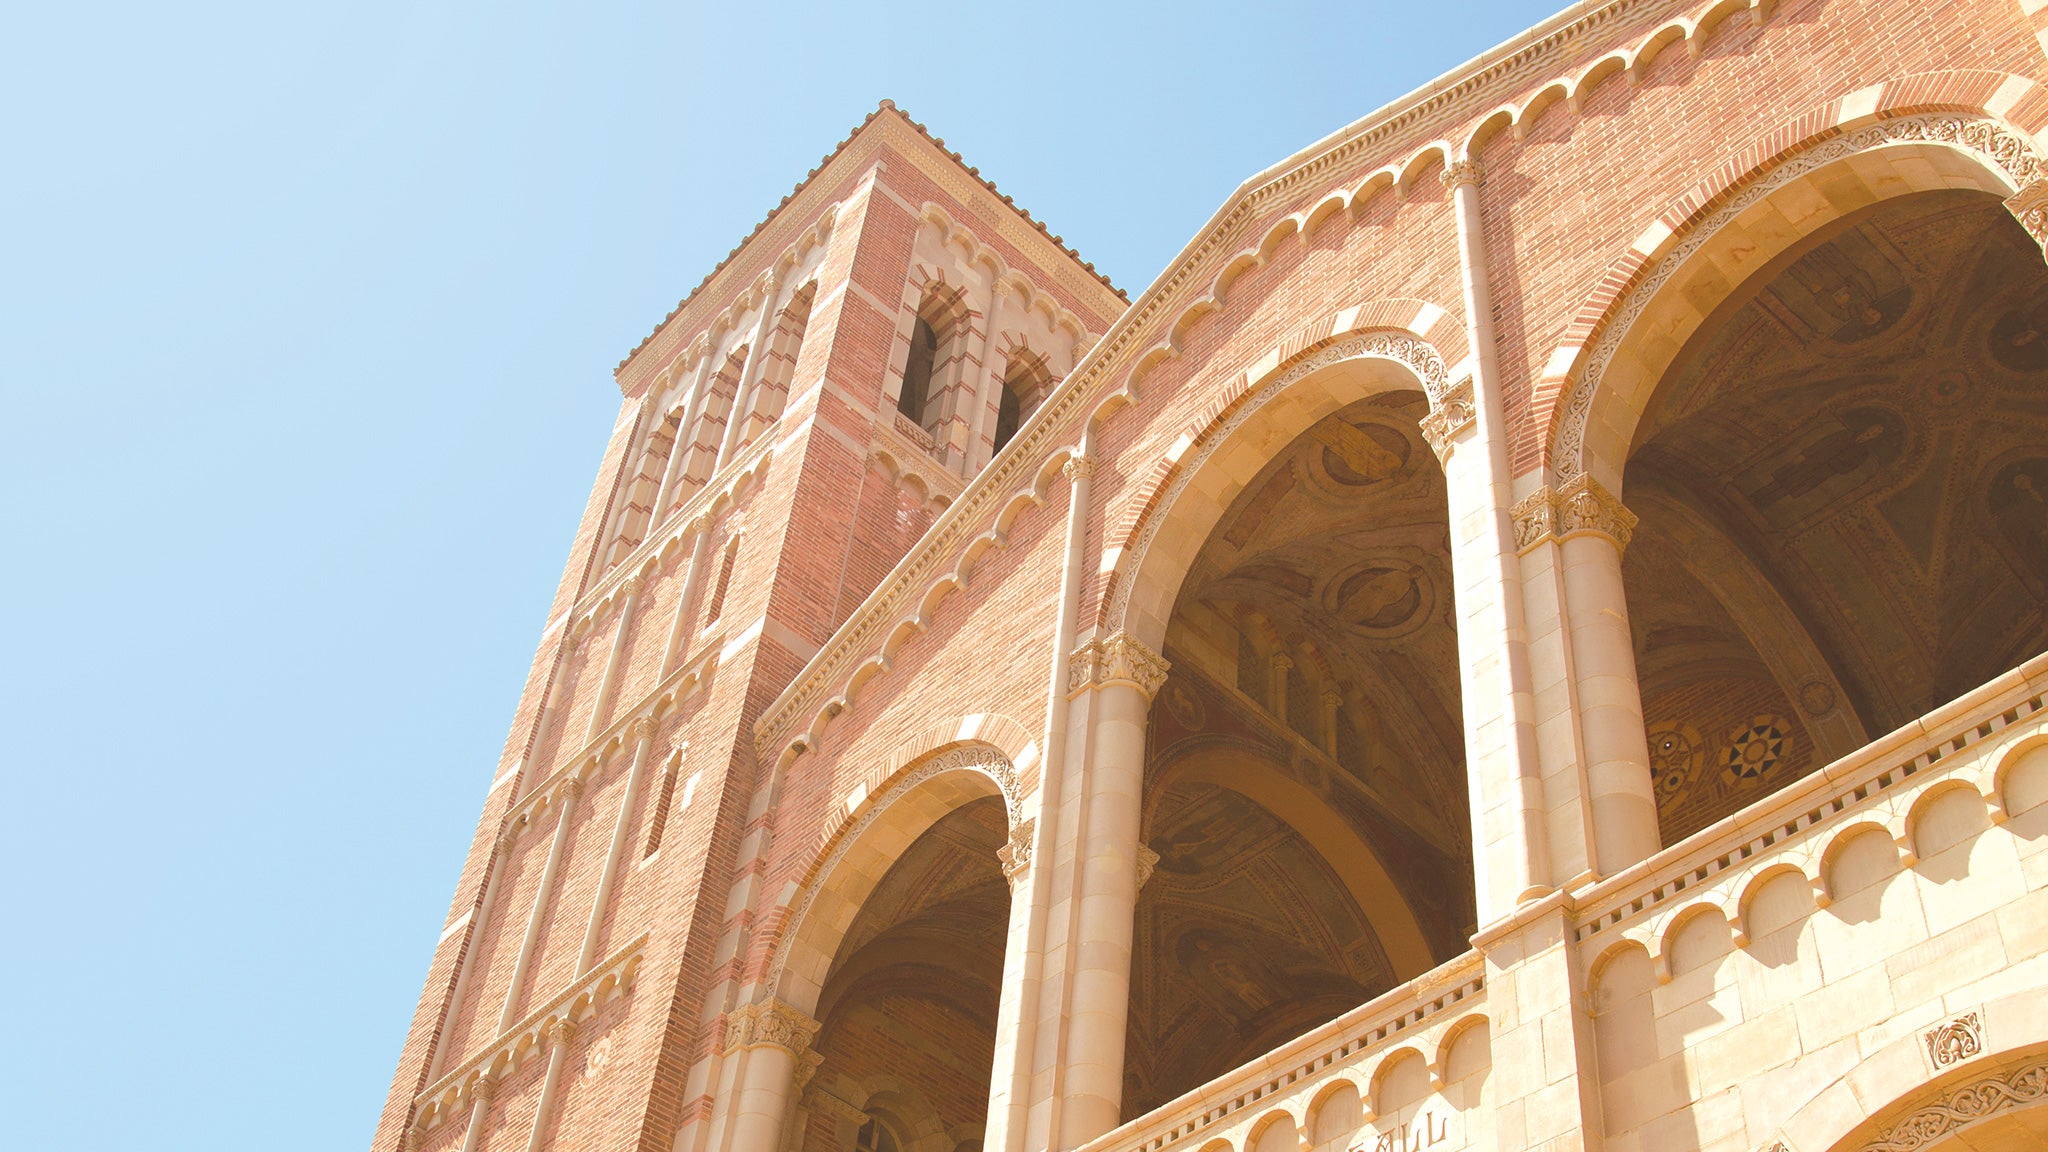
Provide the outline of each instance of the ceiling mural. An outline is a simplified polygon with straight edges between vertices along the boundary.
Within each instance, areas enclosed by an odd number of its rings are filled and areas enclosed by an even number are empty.
[[[866,1110],[885,1115],[902,1131],[942,1131],[964,1146],[975,1147],[985,1122],[1010,896],[995,853],[1008,839],[1003,801],[989,796],[964,805],[939,820],[902,853],[870,895],[845,935],[818,1005],[820,1066],[805,1092],[810,1109],[802,1147],[827,1152],[847,1147],[856,1118]]]
[[[1377,395],[1330,415],[1280,450],[1228,509],[1188,571],[1166,641],[1172,672],[1151,709],[1143,836],[1158,860],[1138,900],[1124,1111],[1134,1116],[1341,1014],[1398,982],[1374,924],[1375,915],[1411,918],[1438,962],[1466,949],[1474,915],[1444,478],[1416,423],[1428,410],[1420,392]],[[1333,866],[1350,853],[1383,861],[1406,908],[1364,908]],[[1315,843],[1260,801],[1271,787],[1330,816]]]
[[[1644,416],[1625,479],[1625,501],[1643,517],[1623,564],[1666,843],[1730,813],[1861,742],[1904,724],[2048,647],[2048,273],[2037,247],[1995,198],[1969,191],[1898,198],[1843,222],[1764,270],[1687,345]]]

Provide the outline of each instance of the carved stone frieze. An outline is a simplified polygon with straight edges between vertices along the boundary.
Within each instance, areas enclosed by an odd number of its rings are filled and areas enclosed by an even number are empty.
[[[1477,417],[1473,401],[1472,382],[1468,379],[1434,400],[1430,411],[1420,422],[1420,430],[1441,462],[1447,459],[1449,447],[1463,430],[1472,425]]]
[[[1069,693],[1121,683],[1133,684],[1150,700],[1164,684],[1170,665],[1164,658],[1126,633],[1120,631],[1104,639],[1089,642],[1074,653],[1070,661],[1069,676]]]
[[[1880,1137],[1864,1145],[1863,1152],[1916,1152],[1939,1142],[1957,1130],[1995,1114],[2039,1103],[2048,1097],[2048,1061],[2037,1061],[1976,1081],[1950,1093],[1937,1103],[1917,1109],[1889,1127]]]
[[[2005,206],[2036,242],[2048,253],[2048,178],[2038,178],[2022,186],[2016,194],[2004,201]]]
[[[1002,871],[1014,890],[1023,875],[1029,870],[1033,856],[1033,838],[1035,830],[1035,818],[1028,818],[1012,827],[1009,839],[997,852]]]
[[[821,1024],[804,1013],[778,999],[770,998],[740,1007],[728,1016],[724,1049],[731,1051],[765,1044],[781,1047],[800,1057],[808,1052]]]

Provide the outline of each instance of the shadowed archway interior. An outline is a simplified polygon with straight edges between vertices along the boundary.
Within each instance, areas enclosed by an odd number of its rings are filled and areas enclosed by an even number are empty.
[[[1639,426],[1625,477],[1625,500],[1642,518],[1624,559],[1624,574],[1664,842],[1668,845],[2048,648],[2048,274],[2037,246],[1994,196],[1964,190],[1901,196],[1835,222],[1759,271],[1697,331],[1659,387]]]
[[[801,1146],[808,1152],[846,1152],[874,1118],[908,1149],[979,1149],[986,1118],[1010,892],[995,855],[1008,838],[1003,800],[988,796],[963,805],[934,823],[898,857],[862,906],[840,946],[819,1002],[818,1069],[805,1094],[809,1118]]]
[[[1123,1114],[1135,1116],[1357,1006],[1418,971],[1462,952],[1471,929],[1472,887],[1444,477],[1416,422],[1429,410],[1421,392],[1398,390],[1351,403],[1284,445],[1224,512],[1187,574],[1165,640],[1173,671],[1151,709],[1143,836],[1158,859],[1138,901]],[[1358,866],[1366,860],[1392,883],[1377,889]]]

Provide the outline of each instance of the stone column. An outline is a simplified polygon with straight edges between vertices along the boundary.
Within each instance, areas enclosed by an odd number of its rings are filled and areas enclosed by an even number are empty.
[[[1012,292],[1011,287],[999,278],[991,282],[989,303],[984,320],[984,328],[979,357],[980,374],[974,393],[972,412],[965,431],[965,444],[961,446],[965,474],[971,477],[988,463],[991,455],[984,446],[984,438],[992,435],[990,412],[999,397],[1002,381],[995,371],[992,361],[994,338],[999,329],[999,315],[1003,302]]]
[[[820,1023],[782,1001],[769,999],[739,1008],[728,1017],[725,1052],[741,1054],[736,1088],[737,1094],[729,1147],[736,1152],[775,1152],[782,1147],[783,1124],[797,1097],[796,1077],[800,1059],[809,1052]]]
[[[607,660],[601,676],[584,739],[586,745],[604,730],[610,705],[617,688],[617,681],[629,646],[631,629],[640,594],[645,584],[639,576],[629,576],[619,584],[619,594],[624,597],[619,610],[619,621]]]
[[[1071,997],[1067,1016],[1059,1148],[1073,1148],[1116,1127],[1120,1116],[1137,877],[1146,727],[1150,701],[1166,680],[1167,661],[1130,635],[1119,633],[1083,646],[1071,661],[1070,688],[1092,696],[1081,829],[1077,839],[1079,879],[1073,946],[1069,951]]]
[[[575,972],[579,976],[589,971],[595,960],[605,917],[609,908],[612,890],[624,857],[638,804],[645,768],[656,727],[653,718],[644,716],[633,719],[627,731],[634,748],[623,796],[583,937]]]
[[[1575,749],[1584,767],[1590,865],[1600,875],[1612,875],[1654,854],[1661,847],[1651,770],[1622,577],[1621,556],[1637,518],[1590,475],[1580,475],[1556,492],[1546,485],[1515,505],[1517,544],[1532,578],[1547,569],[1562,598],[1552,605],[1563,640],[1570,715],[1576,722]]]
[[[1066,814],[1065,785],[1069,772],[1069,660],[1075,644],[1081,582],[1085,575],[1087,521],[1095,462],[1084,439],[1081,448],[1070,456],[1062,469],[1070,484],[1064,558],[1048,668],[1047,703],[1039,786],[1032,797],[1032,814],[1015,829],[1000,858],[1013,889],[984,1152],[1019,1152],[1031,1146],[1034,1127],[1041,1141],[1048,1141],[1061,1027],[1064,981],[1055,981],[1046,971],[1057,871],[1071,888],[1072,864],[1056,870],[1052,865],[1061,848],[1060,832]]]
[[[459,1152],[476,1152],[487,1118],[495,1081],[486,1073],[479,1076],[471,1089],[471,1111]]]
[[[682,590],[679,597],[659,672],[659,678],[665,679],[688,654],[687,624],[692,603],[702,583],[708,552],[710,525],[706,518],[699,516],[685,529],[694,539]]]
[[[464,1002],[467,984],[475,966],[474,955],[488,925],[505,862],[515,847],[520,824],[516,822],[501,832],[493,847],[492,857],[468,933],[468,940],[457,960],[457,968],[448,1000],[447,1017],[435,1035],[434,1046],[422,1082],[429,1085],[436,1081],[447,1060],[447,1035],[453,1016]]]
[[[542,1152],[546,1127],[551,1117],[561,1072],[578,1027],[569,1019],[556,1019],[547,1030],[547,1039],[550,1050],[540,1095],[526,1152]]]
[[[1492,321],[1491,294],[1480,213],[1479,185],[1484,175],[1476,161],[1447,164],[1443,177],[1455,201],[1472,380],[1438,400],[1423,429],[1444,464],[1448,490],[1468,777],[1474,838],[1478,917],[1481,925],[1552,889],[1544,797],[1533,722],[1534,698],[1510,510],[1507,434]]]

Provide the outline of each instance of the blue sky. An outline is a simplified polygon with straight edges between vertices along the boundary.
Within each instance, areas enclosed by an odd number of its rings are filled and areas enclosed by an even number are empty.
[[[1135,295],[1243,178],[1545,17],[1559,0],[1349,4],[717,5],[17,5],[0,40],[0,541],[0,600],[15,608],[0,672],[8,826],[0,841],[10,907],[0,967],[18,997],[0,1072],[9,1147],[27,1149],[364,1149],[618,397],[610,369],[879,98],[892,97]]]

